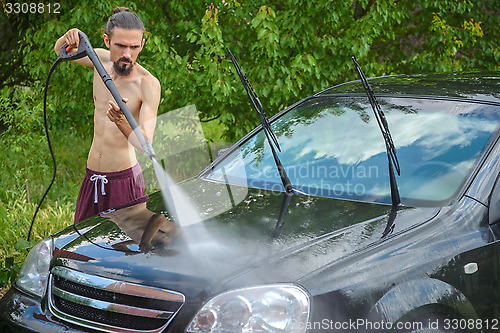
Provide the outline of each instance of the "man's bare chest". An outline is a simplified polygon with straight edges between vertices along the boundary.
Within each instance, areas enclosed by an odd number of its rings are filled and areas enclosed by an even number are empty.
[[[132,114],[137,117],[142,103],[142,97],[140,84],[140,80],[136,79],[122,79],[120,80],[114,80],[115,86],[122,97],[128,99],[127,106]],[[93,94],[96,114],[97,113],[105,114],[109,107],[109,101],[114,101],[113,97],[101,79],[101,78],[95,75],[93,85]]]

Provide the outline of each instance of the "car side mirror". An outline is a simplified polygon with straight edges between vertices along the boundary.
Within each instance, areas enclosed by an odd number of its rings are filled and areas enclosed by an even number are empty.
[[[489,204],[489,224],[491,225],[500,222],[500,177],[498,177],[493,190],[490,197]]]

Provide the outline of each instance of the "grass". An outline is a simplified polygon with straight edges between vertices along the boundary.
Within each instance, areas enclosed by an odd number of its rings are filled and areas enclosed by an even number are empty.
[[[56,180],[38,214],[33,229],[30,243],[26,242],[27,234],[36,208],[52,178],[53,169],[52,162],[45,137],[41,134],[12,134],[0,133],[0,143],[4,148],[0,152],[0,298],[15,279],[29,249],[41,240],[58,231],[68,226],[73,222],[75,205],[82,178],[85,171],[86,160],[91,141],[91,133],[78,133],[69,129],[50,134],[57,163],[57,173]],[[223,128],[217,124],[204,123],[203,128],[204,136],[210,140],[220,142],[220,134]],[[188,157],[180,159],[189,164],[182,168],[201,170],[201,164],[206,165],[209,161]],[[143,169],[146,178],[148,170]],[[213,144],[211,149],[221,144]]]
[[[33,139],[27,140],[21,135],[0,135],[0,144],[9,149],[3,149],[0,154],[0,289],[8,286],[15,278],[30,248],[38,242],[53,233],[71,224],[74,218],[74,210],[77,196],[86,161],[87,150],[90,144],[90,138],[69,131],[60,133],[57,137],[52,133],[53,148],[56,155],[57,169],[56,180],[36,217],[29,244],[26,240],[35,209],[52,179],[53,167],[47,144],[43,136],[31,135]]]
[[[12,276],[4,277],[3,286],[8,285],[15,277],[27,254],[29,249],[39,241],[47,237],[53,233],[66,227],[72,223],[74,215],[74,204],[69,202],[62,206],[57,201],[50,205],[47,205],[39,211],[31,234],[31,241],[27,242],[26,240],[31,221],[37,205],[34,203],[27,203],[26,200],[16,200],[10,203],[6,213],[3,217],[2,225],[0,229],[0,255],[2,259],[4,272],[8,272],[13,271]]]

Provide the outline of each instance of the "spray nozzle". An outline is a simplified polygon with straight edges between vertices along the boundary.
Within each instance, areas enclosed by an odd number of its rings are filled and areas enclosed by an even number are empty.
[[[77,51],[73,53],[69,53],[70,48],[66,42],[60,49],[60,54],[59,58],[62,60],[75,60],[88,56],[88,51],[90,46],[91,49],[92,47],[85,33],[81,31],[78,31],[80,39],[79,45]]]

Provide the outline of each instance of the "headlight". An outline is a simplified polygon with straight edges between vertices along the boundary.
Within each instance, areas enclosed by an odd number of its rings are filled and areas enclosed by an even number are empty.
[[[213,298],[202,307],[188,326],[186,333],[205,332],[233,332],[258,333],[285,332],[294,333],[305,332],[309,315],[310,305],[309,297],[306,291],[296,285],[271,285],[247,288],[224,293]]]
[[[23,290],[39,297],[43,297],[46,289],[50,263],[52,256],[53,243],[52,238],[47,238],[33,247],[26,258],[16,281],[16,286]]]

